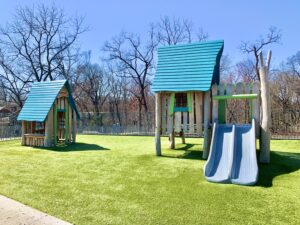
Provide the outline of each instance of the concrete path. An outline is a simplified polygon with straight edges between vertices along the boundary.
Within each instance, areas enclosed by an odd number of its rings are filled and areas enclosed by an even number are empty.
[[[14,200],[8,198],[4,196],[0,195],[0,224],[3,225],[72,225],[69,223],[39,211],[23,204]]]

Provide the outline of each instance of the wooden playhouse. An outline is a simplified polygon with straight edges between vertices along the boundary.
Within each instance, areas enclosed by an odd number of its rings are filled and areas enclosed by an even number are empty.
[[[161,152],[160,135],[169,135],[170,144],[170,148],[174,148],[175,144],[175,134],[178,133],[184,138],[184,133],[194,134],[200,136],[204,135],[203,157],[207,159],[209,144],[209,127],[211,123],[212,113],[211,88],[213,84],[219,84],[220,76],[219,70],[221,57],[223,50],[224,43],[221,39],[220,41],[212,41],[161,47],[158,50],[158,62],[157,69],[153,83],[152,89],[156,95],[156,154],[160,156]]]
[[[56,81],[38,82],[33,84],[27,99],[17,119],[22,122],[22,145],[33,146],[48,147],[55,146],[59,143],[67,144],[76,141],[76,120],[79,119],[79,114],[74,100],[72,96],[70,86],[67,80],[60,80]]]

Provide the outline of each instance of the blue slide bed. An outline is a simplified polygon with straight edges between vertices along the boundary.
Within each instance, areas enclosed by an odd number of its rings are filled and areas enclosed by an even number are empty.
[[[214,123],[214,126],[211,147],[209,157],[204,169],[205,176],[208,181],[215,182],[219,182],[226,183],[230,181],[232,163],[233,159],[234,141],[234,133],[235,125],[219,125],[218,123]]]
[[[257,182],[258,174],[258,169],[256,155],[255,123],[253,119],[251,125],[219,125],[216,121],[214,124],[211,147],[209,157],[204,168],[204,174],[206,179],[211,182],[231,183],[243,185],[253,185]]]

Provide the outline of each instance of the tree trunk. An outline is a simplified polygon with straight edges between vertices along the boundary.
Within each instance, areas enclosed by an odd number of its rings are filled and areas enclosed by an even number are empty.
[[[269,62],[267,62],[267,65],[263,65],[262,59],[262,55],[261,58],[260,78],[261,90],[261,97],[262,119],[261,123],[260,142],[260,162],[265,163],[269,163],[270,161],[270,133],[271,118],[270,99],[269,94],[268,73],[268,69]]]

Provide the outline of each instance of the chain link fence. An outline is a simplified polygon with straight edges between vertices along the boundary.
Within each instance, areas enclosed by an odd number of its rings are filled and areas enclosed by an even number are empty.
[[[77,132],[80,134],[90,134],[113,135],[154,135],[155,125],[155,112],[142,113],[141,121],[139,121],[139,112],[131,112],[111,113],[107,112],[99,113],[91,113],[83,112],[81,114],[81,118],[78,122],[77,127]],[[272,126],[271,130],[273,139],[300,139],[300,111],[295,113],[295,111],[287,111],[283,113],[282,111],[272,111]],[[21,122],[16,120],[17,116],[15,112],[8,114],[0,114],[0,140],[7,140],[21,137]],[[239,122],[244,123],[248,121],[248,113],[238,116],[232,117],[232,114],[228,113],[227,120],[235,123]],[[235,111],[234,107],[230,108],[231,112]],[[245,117],[244,120],[240,118]],[[241,111],[237,109],[236,111]]]

